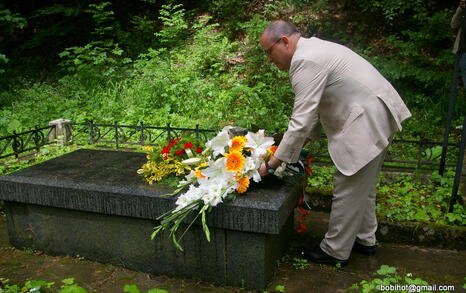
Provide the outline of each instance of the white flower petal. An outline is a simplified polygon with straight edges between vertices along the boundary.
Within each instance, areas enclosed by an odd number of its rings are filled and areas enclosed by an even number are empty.
[[[181,162],[184,164],[190,165],[194,165],[198,164],[201,160],[201,158],[191,158],[187,159]]]

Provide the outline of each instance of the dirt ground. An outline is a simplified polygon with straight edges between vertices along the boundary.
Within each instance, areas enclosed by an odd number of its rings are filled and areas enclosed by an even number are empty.
[[[376,256],[366,256],[355,253],[351,256],[348,266],[342,269],[323,265],[312,264],[303,269],[299,268],[294,258],[296,247],[304,245],[316,246],[326,231],[328,220],[328,214],[319,212],[311,212],[307,218],[306,223],[309,229],[303,233],[295,235],[290,244],[290,248],[280,263],[273,278],[265,292],[274,292],[277,285],[285,286],[285,293],[330,292],[344,292],[353,284],[365,279],[373,278],[376,270],[383,264],[396,267],[400,273],[412,273],[414,277],[420,277],[433,285],[455,285],[455,292],[466,292],[463,288],[466,275],[466,251],[445,250],[388,243],[380,243]],[[44,280],[59,285],[63,279],[71,277],[75,278],[75,282],[90,292],[117,293],[122,292],[125,284],[135,284],[143,291],[152,288],[166,289],[171,293],[218,293],[251,292],[243,288],[227,287],[210,284],[196,280],[173,278],[132,271],[124,268],[90,261],[79,257],[61,256],[52,256],[30,250],[19,250],[10,246],[8,239],[5,217],[0,218],[0,278],[5,278],[15,282],[23,282],[27,280],[36,279]]]

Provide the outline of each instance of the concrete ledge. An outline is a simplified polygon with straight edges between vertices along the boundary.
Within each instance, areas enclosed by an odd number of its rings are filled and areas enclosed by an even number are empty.
[[[293,181],[285,182],[274,179],[252,186],[247,194],[216,208],[208,217],[212,241],[207,242],[200,226],[194,225],[181,242],[186,252],[177,251],[166,234],[161,234],[155,242],[150,240],[151,229],[159,223],[154,219],[174,207],[176,198],[159,197],[173,189],[166,186],[157,185],[149,186],[135,172],[146,160],[144,154],[112,151],[80,150],[61,157],[0,177],[0,200],[4,200],[11,244],[18,248],[29,247],[55,255],[79,255],[93,260],[120,265],[136,270],[153,273],[196,278],[211,282],[260,290],[265,288],[273,273],[277,260],[286,248],[293,231],[293,212],[297,199],[299,187]]]

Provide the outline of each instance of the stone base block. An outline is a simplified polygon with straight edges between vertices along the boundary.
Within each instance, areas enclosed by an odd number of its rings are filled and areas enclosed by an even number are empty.
[[[293,232],[293,224],[291,216],[278,235],[229,230],[217,228],[211,228],[211,241],[208,243],[200,226],[192,226],[182,240],[183,252],[176,249],[167,235],[161,234],[154,240],[150,240],[150,235],[157,222],[150,220],[102,214],[11,202],[6,202],[7,221],[10,240],[11,244],[20,249],[31,248],[54,255],[80,256],[91,260],[123,266],[134,270],[157,274],[198,279],[214,283],[255,289],[259,290],[265,288],[276,267],[276,262],[283,253]],[[183,232],[184,225],[178,230]]]

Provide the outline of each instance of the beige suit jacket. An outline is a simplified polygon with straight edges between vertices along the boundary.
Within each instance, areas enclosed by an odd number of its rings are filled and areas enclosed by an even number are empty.
[[[393,133],[402,129],[401,122],[412,115],[394,88],[374,67],[359,55],[344,46],[313,37],[309,39],[300,38],[291,62],[289,73],[295,96],[293,111],[287,130],[275,154],[278,159],[289,163],[297,161],[306,138],[311,137],[320,123],[328,137],[328,146],[330,155],[337,169],[343,174],[349,176],[354,174],[382,152],[389,143],[389,138]]]

